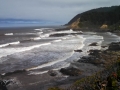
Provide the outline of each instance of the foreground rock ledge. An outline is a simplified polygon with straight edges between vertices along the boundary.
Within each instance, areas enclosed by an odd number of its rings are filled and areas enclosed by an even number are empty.
[[[69,68],[61,68],[60,71],[61,73],[66,75],[73,76],[79,76],[80,75],[82,71],[78,69],[71,67]]]

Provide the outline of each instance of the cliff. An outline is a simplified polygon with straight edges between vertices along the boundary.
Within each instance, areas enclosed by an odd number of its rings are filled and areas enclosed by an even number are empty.
[[[109,29],[116,30],[120,30],[120,6],[114,6],[110,7],[104,7],[90,10],[77,15],[72,19],[69,21],[67,25],[71,26],[71,28],[96,28]]]
[[[80,18],[79,18],[68,26],[70,27],[68,28],[75,29],[79,29]]]

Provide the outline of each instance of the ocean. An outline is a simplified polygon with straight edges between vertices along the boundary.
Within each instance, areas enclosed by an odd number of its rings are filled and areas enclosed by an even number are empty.
[[[97,49],[98,50],[103,50],[108,48],[103,48],[100,46],[107,46],[112,42],[119,42],[120,40],[119,36],[115,34],[108,32],[90,32],[74,31],[71,29],[62,29],[65,27],[61,26],[54,27],[50,26],[52,27],[19,27],[0,28],[0,74],[4,76],[7,74],[5,73],[12,73],[8,75],[8,78],[6,75],[5,79],[12,80],[13,84],[10,84],[8,88],[10,89],[8,90],[33,90],[36,86],[37,84],[37,88],[34,90],[47,90],[46,88],[51,86],[63,84],[63,86],[65,82],[72,83],[74,79],[68,78],[69,76],[64,75],[59,72],[60,69],[68,67],[73,66],[76,68],[84,69],[86,70],[90,67],[94,68],[94,71],[98,69],[100,69],[95,66],[86,64],[82,64],[78,66],[72,63],[74,63],[82,57],[85,56],[89,55],[88,51]],[[57,74],[54,78],[47,73],[52,70],[53,70],[57,72]],[[90,46],[91,43],[96,43],[99,45],[95,46]],[[82,52],[75,52],[75,50],[82,50]],[[22,72],[14,73],[17,71],[21,71]],[[91,73],[91,69],[87,71],[90,71]],[[77,77],[72,77],[75,78]],[[63,81],[66,80],[68,81]]]
[[[13,28],[1,29],[0,32],[0,71],[1,75],[3,73],[13,72],[17,70],[26,70],[30,73],[28,74],[40,74],[48,72],[50,70],[59,70],[60,68],[69,67],[72,62],[77,61],[80,57],[88,55],[88,51],[92,49],[101,49],[101,45],[106,45],[110,43],[111,42],[115,42],[119,41],[120,38],[116,35],[109,32],[104,32],[99,33],[91,32],[83,32],[81,35],[81,31],[73,31],[72,29],[68,30],[57,30],[54,28],[38,28],[35,27],[31,28]],[[90,46],[88,45],[94,42],[96,42],[100,45],[96,46]],[[84,52],[78,53],[80,52],[74,52],[74,50],[80,50],[80,49]],[[38,72],[37,70],[38,68]]]

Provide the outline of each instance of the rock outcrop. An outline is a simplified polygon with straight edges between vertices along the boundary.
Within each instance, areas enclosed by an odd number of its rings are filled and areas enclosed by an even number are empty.
[[[82,71],[76,68],[70,67],[72,68],[61,68],[60,71],[61,73],[66,75],[73,76],[77,76],[81,75],[81,73]]]
[[[111,43],[109,46],[108,50],[120,50],[120,42],[114,42],[116,43]]]
[[[80,22],[80,18],[79,18],[69,26],[69,28],[74,29],[79,29],[79,25],[78,25]]]
[[[57,74],[58,73],[53,70],[49,70],[48,73],[50,76],[56,76]]]
[[[103,29],[107,29],[108,27],[108,25],[104,24],[99,28]]]
[[[96,42],[94,42],[89,45],[90,46],[98,46],[98,43]]]
[[[87,12],[80,13],[71,19],[66,25],[70,25],[70,28],[74,29],[78,29],[80,26],[80,29],[92,29],[92,30],[97,28],[98,29],[107,30],[105,29],[109,30],[113,30],[111,31],[116,30],[120,30],[120,6],[113,6],[109,7],[103,7],[90,10],[86,11]]]

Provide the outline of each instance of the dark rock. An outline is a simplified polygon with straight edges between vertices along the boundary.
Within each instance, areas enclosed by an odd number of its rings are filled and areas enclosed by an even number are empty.
[[[96,42],[91,43],[89,46],[99,46],[97,44],[99,43]]]
[[[89,55],[98,56],[101,52],[101,50],[89,50],[88,53],[89,51]]]
[[[55,71],[51,70],[48,71],[48,72],[50,76],[56,76],[57,74]]]
[[[81,74],[81,71],[78,69],[72,67],[70,68],[62,68],[61,67],[60,72],[66,75],[73,76],[77,76]]]
[[[106,46],[100,46],[103,48],[108,47]]]
[[[120,50],[120,42],[113,42],[115,43],[111,43],[109,46],[108,50]]]
[[[52,34],[48,37],[60,37],[70,35],[82,34],[82,32],[77,32],[79,33],[58,33]]]
[[[87,63],[89,63],[97,58],[93,57],[95,56],[86,56],[82,57],[82,58],[78,60],[78,62]]]
[[[84,56],[80,59],[89,59],[91,57],[89,56]]]
[[[69,35],[68,33],[58,33],[54,34],[51,34],[50,37],[59,37]]]
[[[76,52],[84,52],[81,50],[73,50]]]
[[[0,80],[0,90],[8,90],[7,87],[7,85],[11,83],[12,81],[7,80],[9,81],[4,80]]]
[[[85,56],[78,60],[79,63],[88,63],[93,64],[98,66],[99,65],[104,64],[104,60],[100,60],[98,57],[94,56],[87,56],[85,58]]]

